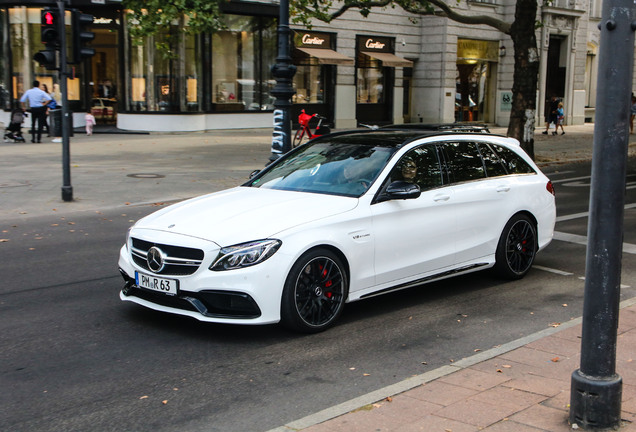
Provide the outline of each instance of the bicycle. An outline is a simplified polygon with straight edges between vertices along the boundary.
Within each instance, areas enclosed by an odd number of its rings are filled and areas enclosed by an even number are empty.
[[[330,133],[330,130],[328,126],[323,126],[322,123],[326,118],[316,113],[312,115],[306,114],[304,108],[298,118],[299,127],[293,139],[292,146],[294,148],[302,144],[303,139],[307,138],[309,140]],[[318,124],[315,129],[315,133],[312,133],[309,124],[310,120],[314,117],[318,119]]]

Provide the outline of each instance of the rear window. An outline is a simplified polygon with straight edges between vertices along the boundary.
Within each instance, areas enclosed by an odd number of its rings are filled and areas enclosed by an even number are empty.
[[[507,175],[507,172],[500,159],[490,147],[490,146],[484,143],[479,143],[478,145],[486,170],[488,177],[495,177]]]
[[[441,144],[446,158],[446,163],[454,182],[461,182],[485,178],[486,175],[482,159],[477,147],[476,143],[470,142],[449,142]]]
[[[515,152],[509,149],[499,145],[495,144],[491,144],[493,149],[497,153],[509,174],[536,174],[535,170],[519,155]]]

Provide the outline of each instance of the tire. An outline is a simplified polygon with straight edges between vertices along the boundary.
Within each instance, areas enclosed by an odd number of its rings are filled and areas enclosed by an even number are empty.
[[[297,130],[292,143],[292,149],[301,145],[303,140],[305,137],[305,131],[301,126],[301,128]]]
[[[496,261],[494,269],[499,276],[512,280],[521,279],[528,273],[532,266],[538,249],[537,232],[535,223],[527,215],[519,214],[512,217],[505,226],[499,240],[495,257]]]
[[[293,266],[286,280],[282,296],[281,311],[281,321],[283,325],[294,331],[306,333],[315,333],[323,331],[330,327],[341,314],[348,294],[348,280],[345,268],[340,259],[332,252],[326,249],[319,248],[308,252],[299,259]]]

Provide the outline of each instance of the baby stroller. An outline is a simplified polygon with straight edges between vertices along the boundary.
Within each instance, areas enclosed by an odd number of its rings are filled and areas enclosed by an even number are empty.
[[[11,118],[9,126],[6,129],[4,136],[4,141],[7,142],[12,139],[16,143],[21,143],[25,142],[21,129],[22,129],[22,124],[27,114],[25,111],[19,108],[15,109],[11,112]]]

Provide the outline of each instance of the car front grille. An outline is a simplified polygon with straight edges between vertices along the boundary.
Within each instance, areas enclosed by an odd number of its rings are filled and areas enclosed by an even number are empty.
[[[149,267],[147,260],[148,250],[153,247],[157,247],[167,255],[164,261],[165,265],[161,271],[153,273],[164,275],[184,276],[193,274],[200,266],[204,257],[204,252],[199,249],[176,246],[150,242],[135,238],[132,238],[132,243],[131,254],[134,261],[139,267],[152,272]]]

